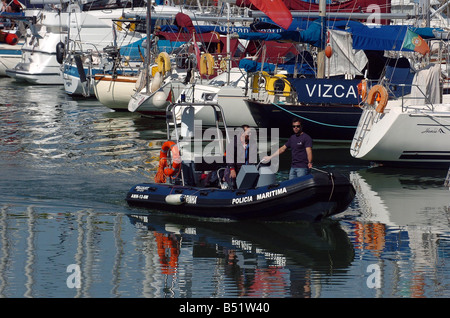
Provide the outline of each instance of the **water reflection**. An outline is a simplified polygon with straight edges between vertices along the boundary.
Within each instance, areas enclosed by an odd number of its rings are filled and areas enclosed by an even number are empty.
[[[157,165],[161,143],[166,139],[165,123],[142,118],[133,114],[112,112],[95,101],[74,101],[67,97],[60,88],[13,84],[4,78],[0,83],[0,157],[0,189],[2,193],[0,204],[0,297],[150,297],[154,298],[217,297],[450,297],[449,235],[450,191],[442,186],[447,171],[419,170],[363,169],[352,161],[346,148],[314,147],[318,167],[346,170],[357,190],[357,197],[346,212],[322,224],[280,223],[213,222],[208,220],[170,216],[155,212],[129,208],[124,200],[126,193],[133,184],[146,179],[151,180]],[[378,264],[381,272],[381,288],[369,288],[367,267]],[[67,287],[69,273],[65,270],[72,264],[80,265],[80,289]],[[281,159],[281,175],[285,174],[289,166],[289,155]]]
[[[449,228],[449,217],[450,199],[449,190],[443,186],[446,172],[437,170],[417,170],[413,171],[379,168],[351,172],[350,177],[354,185],[357,189],[359,206],[364,220],[380,222],[386,225],[401,227],[418,227],[437,233],[447,232]]]
[[[347,235],[336,221],[320,224],[307,224],[283,223],[263,224],[232,222],[210,222],[206,220],[143,214],[105,213],[88,209],[70,212],[64,209],[24,206],[5,205],[0,208],[0,297],[147,297],[156,298],[211,297],[319,297],[323,279],[349,270],[354,257],[354,251]],[[70,274],[66,270],[71,263],[80,267],[80,288],[70,288],[67,282]]]
[[[170,284],[166,286],[167,296],[186,297],[198,296],[201,289],[205,294],[201,295],[252,297],[311,297],[313,285],[318,284],[319,277],[345,270],[353,262],[354,250],[348,238],[337,222],[330,221],[319,224],[297,223],[212,222],[195,218],[184,218],[164,216],[135,214],[129,216],[132,223],[139,228],[143,227],[149,231],[143,233],[146,238],[156,242],[161,273],[166,276],[165,282],[178,281],[180,285],[176,288]],[[204,263],[213,264],[212,268],[207,269]],[[198,284],[203,284],[202,289],[194,288]],[[211,281],[205,278],[212,277]],[[188,263],[189,269],[185,270]]]
[[[422,170],[403,170],[383,168],[370,169],[350,172],[350,177],[357,191],[356,208],[344,218],[348,221],[345,227],[350,236],[359,257],[368,261],[379,264],[383,270],[383,282],[384,296],[388,290],[389,296],[402,297],[441,297],[448,294],[443,287],[442,281],[448,281],[448,277],[444,278],[449,269],[445,262],[449,252],[449,232],[450,200],[449,189],[443,186],[446,171]]]

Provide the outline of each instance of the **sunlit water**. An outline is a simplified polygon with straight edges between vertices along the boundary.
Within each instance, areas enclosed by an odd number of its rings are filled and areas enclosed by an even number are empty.
[[[450,192],[443,184],[447,171],[392,170],[384,168],[368,169],[366,163],[350,159],[347,150],[342,148],[326,149],[315,147],[316,166],[322,169],[338,169],[347,174],[357,189],[357,196],[348,210],[330,220],[317,224],[295,223],[232,222],[178,216],[128,207],[124,199],[128,190],[136,183],[152,179],[156,171],[161,141],[165,140],[165,124],[129,113],[115,113],[94,100],[71,100],[59,86],[38,86],[22,85],[6,78],[0,80],[0,245],[0,297],[148,297],[152,298],[217,297],[348,297],[355,298],[446,297],[450,297],[449,234]],[[73,270],[72,264],[78,265],[79,271]],[[287,175],[282,169],[280,178]]]

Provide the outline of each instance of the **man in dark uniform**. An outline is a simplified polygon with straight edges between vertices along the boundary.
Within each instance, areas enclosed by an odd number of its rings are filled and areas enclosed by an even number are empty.
[[[298,118],[294,118],[292,121],[293,134],[284,145],[279,148],[276,152],[269,156],[264,157],[262,161],[268,162],[274,157],[279,155],[285,152],[289,147],[291,150],[292,156],[290,173],[289,174],[289,179],[292,179],[296,177],[300,177],[308,174],[311,172],[313,155],[312,154],[312,141],[311,137],[302,131],[302,124]]]

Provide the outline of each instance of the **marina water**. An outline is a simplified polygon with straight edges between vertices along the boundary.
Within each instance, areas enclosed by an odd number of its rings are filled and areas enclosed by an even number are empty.
[[[152,179],[158,164],[160,146],[166,138],[164,122],[143,118],[136,114],[113,112],[93,99],[75,100],[65,94],[61,86],[29,86],[3,77],[0,85],[0,297],[9,298],[45,297],[170,298],[298,297],[303,298],[412,298],[417,297],[442,298],[450,296],[450,191],[443,186],[447,171],[377,168],[370,168],[368,163],[352,159],[345,145],[314,145],[315,167],[326,170],[337,169],[347,174],[357,190],[357,196],[351,206],[344,213],[318,224],[271,222],[236,222],[185,217],[128,207],[125,201],[126,194],[133,184]],[[279,177],[287,177],[290,154],[284,154]]]

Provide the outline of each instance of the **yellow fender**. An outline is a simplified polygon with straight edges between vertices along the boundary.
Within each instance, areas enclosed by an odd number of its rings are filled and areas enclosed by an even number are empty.
[[[159,72],[163,75],[164,75],[171,70],[171,65],[170,58],[167,52],[161,52],[156,59],[156,63],[158,66],[158,72]]]
[[[266,82],[266,91],[267,91],[269,95],[275,95],[275,88],[274,86],[276,81],[281,79],[285,84],[285,86],[283,92],[283,96],[290,96],[291,92],[291,87],[290,82],[286,80],[286,76],[282,74],[276,74],[268,79]]]
[[[385,87],[381,85],[374,85],[370,90],[367,96],[367,104],[372,105],[375,103],[375,99],[378,103],[378,104],[376,108],[376,112],[381,113],[383,113],[388,101],[388,97],[389,97],[388,93]]]
[[[263,71],[259,71],[261,72],[256,72],[254,75],[252,85],[252,92],[254,93],[258,93],[260,89],[260,79],[263,78],[265,79],[265,83],[267,84],[267,82],[270,77],[270,76],[267,72]]]
[[[226,59],[222,59],[220,62],[219,66],[222,71],[226,71],[227,69],[227,63]]]
[[[121,21],[117,21],[117,29],[118,31],[122,31],[123,29],[123,23]],[[130,25],[128,29],[132,32],[135,31],[136,27],[136,24],[134,23],[130,23]],[[121,16],[120,18],[119,16],[119,20],[121,20],[125,18]]]
[[[214,57],[209,53],[205,53],[204,55],[203,53],[200,59],[200,66],[199,68],[200,74],[205,75],[213,75],[214,73]]]
[[[160,72],[159,71],[159,66],[157,65],[152,65],[150,66],[151,72],[151,76],[154,77],[156,73]]]

